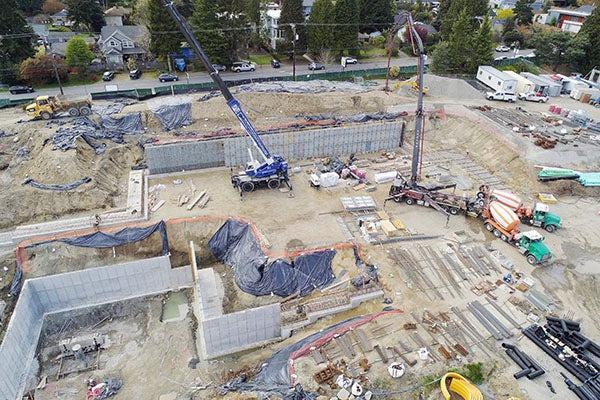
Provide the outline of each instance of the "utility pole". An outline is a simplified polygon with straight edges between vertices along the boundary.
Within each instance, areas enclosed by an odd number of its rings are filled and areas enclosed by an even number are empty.
[[[55,54],[53,53],[52,52],[51,56],[53,68],[57,82],[59,86],[61,95],[64,95],[64,93],[62,85],[60,78],[55,60]]]
[[[293,41],[292,39],[293,45],[292,59],[293,63],[293,80],[296,81],[296,66],[295,53],[297,36],[296,31],[296,25],[291,23],[291,27],[293,32]]]

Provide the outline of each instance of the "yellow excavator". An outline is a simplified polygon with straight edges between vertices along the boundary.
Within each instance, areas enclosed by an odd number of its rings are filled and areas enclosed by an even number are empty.
[[[418,94],[419,90],[419,86],[417,81],[414,77],[405,81],[397,82],[392,85],[392,90],[397,90],[405,86],[409,86],[411,91],[415,93],[416,94]],[[423,95],[427,95],[429,88],[425,86],[424,86],[422,90]]]

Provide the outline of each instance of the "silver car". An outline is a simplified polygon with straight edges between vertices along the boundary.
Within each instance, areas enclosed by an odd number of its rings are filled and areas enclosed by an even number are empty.
[[[231,71],[236,72],[240,72],[255,71],[256,67],[254,63],[242,62],[234,62],[231,67]]]

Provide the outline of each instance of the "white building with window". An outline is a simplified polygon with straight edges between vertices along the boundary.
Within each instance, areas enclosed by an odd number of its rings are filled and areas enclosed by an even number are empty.
[[[283,31],[278,28],[278,22],[280,18],[281,14],[281,8],[279,4],[273,3],[267,3],[265,11],[262,12],[261,18],[263,22],[263,29],[269,41],[271,48],[276,49],[276,45],[278,40],[283,39]]]

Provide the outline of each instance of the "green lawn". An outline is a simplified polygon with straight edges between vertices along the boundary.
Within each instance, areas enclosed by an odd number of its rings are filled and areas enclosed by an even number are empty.
[[[271,55],[267,54],[256,54],[254,55],[250,55],[249,58],[250,61],[253,62],[258,65],[266,65],[270,64],[272,57]]]
[[[386,53],[386,49],[380,49],[382,48],[372,47],[371,46],[366,49],[360,51],[360,58],[370,58],[381,57],[385,57]]]

